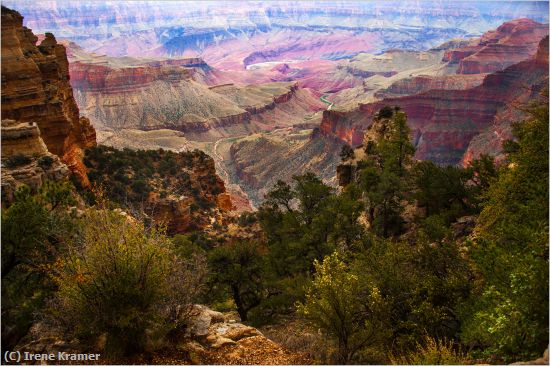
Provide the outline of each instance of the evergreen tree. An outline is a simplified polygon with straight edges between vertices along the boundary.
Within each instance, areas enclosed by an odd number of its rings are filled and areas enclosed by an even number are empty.
[[[471,254],[475,267],[481,278],[478,284],[472,307],[464,310],[465,323],[464,336],[468,341],[476,341],[486,347],[486,352],[499,357],[507,362],[516,359],[538,357],[548,345],[548,149],[548,96],[546,91],[544,102],[529,107],[529,117],[521,123],[514,124],[513,130],[516,141],[508,143],[508,166],[501,169],[497,180],[489,187],[487,195],[488,199],[480,215],[477,228],[478,236],[472,243]]]

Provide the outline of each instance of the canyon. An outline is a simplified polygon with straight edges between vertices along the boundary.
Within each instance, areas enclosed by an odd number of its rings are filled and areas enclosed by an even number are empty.
[[[182,77],[193,72],[194,68],[207,68],[200,60],[193,59],[174,62],[151,61],[150,66],[128,68],[121,74],[104,66],[91,65],[83,72],[80,62],[68,62],[67,53],[72,61],[76,52],[57,42],[53,34],[49,33],[37,38],[30,29],[23,26],[23,17],[17,12],[2,6],[2,203],[9,206],[13,201],[16,190],[26,184],[32,193],[37,193],[46,181],[65,182],[74,177],[77,184],[83,189],[103,190],[108,185],[110,193],[117,193],[115,183],[119,183],[119,193],[127,189],[141,193],[147,186],[165,187],[162,197],[152,192],[145,198],[149,206],[155,207],[152,212],[146,212],[157,222],[165,222],[169,233],[179,233],[211,225],[213,221],[222,220],[223,213],[232,211],[234,207],[222,181],[216,174],[214,160],[200,151],[182,152],[178,154],[163,152],[152,157],[159,159],[171,159],[179,168],[179,175],[168,183],[170,175],[165,174],[161,183],[149,176],[138,185],[125,188],[116,179],[127,179],[126,173],[137,179],[138,175],[127,166],[115,177],[100,174],[105,170],[116,169],[103,163],[117,158],[123,167],[135,156],[127,150],[119,153],[130,155],[116,158],[115,151],[105,150],[104,146],[96,147],[96,131],[87,117],[81,115],[75,99],[83,92],[92,93],[99,90],[107,95],[113,94],[124,97],[130,87],[146,89],[155,82],[173,83],[180,84]],[[181,180],[194,182],[189,186],[181,185]],[[157,167],[161,162],[153,161],[149,169]],[[293,92],[292,85],[283,90],[288,93]],[[73,79],[73,87],[70,82],[70,74],[77,75]],[[91,117],[96,126],[102,121]],[[141,167],[143,162],[139,161],[137,166]],[[123,207],[127,209],[136,208],[131,206]],[[153,74],[154,69],[160,73]]]
[[[499,154],[501,150],[495,143],[476,152],[474,147],[480,145],[479,141],[469,148],[469,144],[472,139],[487,129],[492,129],[490,133],[499,136],[500,142],[511,137],[509,128],[511,120],[503,117],[504,111],[520,105],[536,95],[548,81],[548,37],[548,29],[528,20],[518,20],[513,22],[507,23],[482,38],[497,37],[492,39],[493,44],[500,42],[508,47],[511,60],[515,57],[521,61],[505,68],[505,63],[495,64],[493,55],[485,51],[489,46],[484,46],[464,59],[474,56],[479,65],[490,65],[491,70],[496,67],[497,71],[484,76],[480,85],[469,88],[467,82],[462,84],[463,88],[451,91],[447,89],[439,88],[429,90],[418,88],[403,80],[387,89],[393,92],[399,84],[399,91],[409,88],[420,90],[420,93],[401,97],[391,97],[367,103],[359,103],[358,107],[347,110],[337,110],[325,111],[320,129],[325,136],[331,136],[351,145],[356,146],[362,144],[364,131],[371,124],[374,113],[387,104],[401,107],[408,116],[408,122],[412,129],[417,158],[452,165],[468,161],[482,153]],[[530,34],[532,40],[538,39],[537,48],[529,47],[523,38],[525,34]],[[461,80],[459,74],[445,77]],[[497,129],[509,131],[500,136]],[[468,148],[467,158],[462,158]],[[532,51],[525,54],[527,47]],[[425,78],[432,84],[433,79]],[[419,78],[412,78],[416,83]],[[455,58],[444,56],[450,60]],[[461,72],[460,66],[457,72]]]
[[[39,32],[54,31],[67,50],[71,86],[81,113],[96,129],[98,142],[109,146],[152,149],[160,147],[177,152],[199,149],[212,156],[217,170],[238,209],[248,210],[261,204],[264,194],[280,179],[289,181],[293,174],[312,170],[326,182],[335,187],[339,151],[344,144],[359,146],[374,113],[384,105],[400,105],[408,115],[418,159],[428,159],[441,164],[465,164],[482,153],[499,156],[503,140],[510,137],[510,121],[522,115],[511,107],[534,98],[547,77],[543,63],[535,61],[541,39],[548,34],[547,17],[541,12],[548,4],[530,3],[507,4],[496,9],[490,3],[482,2],[457,4],[433,2],[430,12],[406,2],[351,2],[339,6],[295,5],[283,2],[272,2],[254,6],[245,3],[229,12],[226,3],[196,3],[184,9],[171,2],[145,2],[136,7],[126,2],[103,4],[91,2],[29,5],[12,4],[26,16],[25,24]],[[521,92],[524,87],[532,88],[532,92]],[[529,74],[528,78],[521,78],[521,71]]]
[[[542,239],[547,231],[547,180],[549,49],[548,2],[350,1],[327,2],[247,1],[213,1],[209,2],[56,0],[44,2],[5,0],[2,7],[1,173],[2,237],[2,344],[7,357],[18,352],[33,354],[99,352],[105,364],[427,364],[440,361],[452,364],[508,363],[538,355],[548,345],[546,292],[548,243]],[[502,320],[502,308],[517,315]],[[532,294],[537,301],[524,302]]]

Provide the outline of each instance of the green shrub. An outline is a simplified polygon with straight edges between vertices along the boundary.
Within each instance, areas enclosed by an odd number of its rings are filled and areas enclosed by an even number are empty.
[[[390,360],[392,364],[399,365],[460,365],[469,364],[471,361],[466,353],[459,348],[455,348],[451,342],[444,339],[436,339],[426,335],[421,343],[417,343],[417,349],[414,351],[406,355],[398,357],[390,356]]]
[[[107,334],[105,352],[114,356],[128,354],[146,349],[148,344],[154,343],[169,331],[180,327],[179,306],[184,309],[200,291],[206,263],[194,257],[187,261],[175,256],[170,241],[159,231],[146,232],[143,225],[116,212],[102,209],[90,209],[84,219],[85,223],[80,240],[73,243],[71,252],[62,260],[60,268],[55,277],[59,290],[51,313],[54,318],[61,319],[71,333],[85,340],[91,341],[102,334]]]
[[[347,265],[340,258],[336,252],[324,259],[322,263],[315,261],[315,276],[307,291],[305,301],[297,304],[298,312],[316,326],[335,340],[338,348],[338,363],[345,364],[353,362],[356,354],[361,350],[376,343],[379,330],[374,323],[368,321],[366,315],[375,313],[384,307],[382,298],[379,291],[376,287],[371,287],[364,298],[357,296],[361,291],[361,284],[357,275],[350,272]]]
[[[78,233],[79,227],[75,217],[69,213],[66,207],[73,204],[72,189],[69,183],[46,182],[38,194],[32,195],[28,186],[22,186],[16,191],[14,204],[2,210],[1,234],[2,238],[1,254],[2,264],[2,343],[3,349],[12,349],[21,337],[25,335],[35,319],[42,311],[46,299],[56,289],[49,275],[50,269],[58,256],[66,250],[65,241]]]
[[[393,115],[393,108],[389,106],[385,106],[378,112],[378,116],[381,118],[391,118]]]

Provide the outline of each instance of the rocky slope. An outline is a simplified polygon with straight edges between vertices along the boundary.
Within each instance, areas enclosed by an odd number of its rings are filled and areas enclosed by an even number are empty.
[[[85,187],[89,184],[82,160],[82,149],[96,145],[95,131],[88,119],[80,116],[69,81],[69,67],[64,46],[60,45],[52,34],[47,33],[45,39],[37,46],[37,37],[27,28],[23,26],[23,19],[20,14],[3,6],[2,11],[2,118],[25,122],[36,122],[41,132],[41,136],[50,152],[60,157]]]
[[[251,116],[273,109],[276,105],[287,102],[294,96],[297,88],[295,84],[286,82],[251,85],[237,85],[230,83],[200,59],[179,59],[159,60],[124,58],[114,58],[87,53],[72,44],[70,59],[71,82],[75,92],[76,99],[83,113],[87,115],[98,128],[155,130],[165,128],[187,132],[203,133],[213,129],[250,123]]]
[[[29,187],[33,193],[36,193],[42,186],[46,180],[51,180],[58,181],[67,180],[69,176],[69,170],[65,164],[61,162],[58,156],[50,153],[40,135],[40,131],[36,123],[32,122],[22,122],[11,120],[2,120],[1,138],[2,144],[2,170],[1,168],[2,204],[8,205],[13,201],[15,192],[20,186],[25,185]]]
[[[199,150],[177,153],[161,150],[120,150],[102,145],[96,148],[87,150],[85,160],[91,182],[104,191],[105,196],[134,215],[144,215],[159,224],[164,223],[169,234],[182,233],[205,228],[215,222],[223,223],[223,213],[233,209],[233,205],[222,180],[217,176],[213,159]]]
[[[412,129],[417,150],[416,157],[420,159],[428,159],[441,164],[456,164],[460,162],[471,140],[496,123],[495,118],[511,105],[515,101],[528,99],[533,93],[532,89],[537,90],[548,81],[548,60],[547,39],[540,41],[537,55],[529,60],[511,66],[501,71],[488,75],[481,85],[470,89],[453,91],[447,90],[434,90],[410,96],[385,99],[377,102],[364,104],[349,112],[331,110],[324,112],[321,130],[324,135],[331,136],[356,146],[361,143],[365,128],[371,124],[373,113],[385,105],[398,105],[408,114],[408,122]]]
[[[187,322],[186,333],[174,340],[163,349],[145,354],[136,354],[124,359],[110,360],[102,356],[94,364],[109,364],[113,363],[136,364],[172,364],[185,365],[208,364],[261,365],[293,364],[310,365],[313,361],[306,353],[292,351],[269,339],[258,329],[243,324],[231,313],[222,313],[214,311],[203,305],[192,305]],[[22,342],[15,349],[20,352],[27,352],[35,354],[47,354],[60,352],[73,353],[82,353],[89,352],[76,340],[70,341],[62,338],[63,332],[41,323],[36,323]],[[95,351],[102,354],[102,350],[100,345]]]
[[[340,160],[338,153],[341,148],[341,142],[324,139],[318,134],[318,130],[304,130],[299,132],[287,130],[268,135],[251,135],[232,144],[230,148],[230,154],[232,162],[231,167],[236,180],[247,193],[254,205],[260,203],[264,197],[278,180],[290,181],[293,175],[311,171],[318,175],[328,184],[335,185],[336,166]]]
[[[471,140],[462,159],[462,163],[465,164],[483,154],[489,154],[501,159],[502,143],[504,140],[513,138],[511,126],[512,122],[518,121],[525,117],[524,107],[532,100],[543,98],[548,98],[541,94],[541,90],[548,84],[548,72],[545,76],[542,71],[544,68],[548,68],[548,59],[549,55],[548,42],[548,37],[545,37],[540,43],[536,56],[532,59],[514,65],[507,69],[508,73],[501,73],[501,76],[510,78],[515,74],[519,79],[523,75],[528,75],[531,73],[537,73],[541,74],[540,81],[529,88],[520,85],[520,90],[515,93],[515,98],[503,108],[497,112],[490,126]]]

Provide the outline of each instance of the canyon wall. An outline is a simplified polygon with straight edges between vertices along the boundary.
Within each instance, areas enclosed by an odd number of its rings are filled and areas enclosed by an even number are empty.
[[[343,144],[339,141],[326,139],[319,135],[318,130],[311,131],[291,132],[282,131],[269,135],[252,135],[238,141],[231,145],[229,153],[231,157],[234,174],[238,179],[240,185],[247,193],[251,201],[256,205],[260,204],[263,200],[265,195],[271,190],[278,180],[290,182],[293,175],[302,174],[309,171],[313,172],[328,184],[335,186],[336,165],[340,162],[339,153]]]
[[[143,60],[127,58],[113,58],[86,53],[73,45],[70,65],[71,83],[75,91],[75,96],[82,111],[99,128],[155,130],[166,128],[185,132],[204,133],[212,129],[247,124],[252,116],[274,108],[278,104],[285,103],[291,99],[296,91],[297,85],[286,82],[241,86],[228,82],[208,87],[204,79],[221,81],[216,72],[200,59],[194,58],[187,59]]]
[[[548,34],[548,24],[544,24],[538,23],[530,19],[518,19],[505,23],[494,30],[485,33],[480,39],[477,45],[465,47],[446,51],[443,60],[458,64],[457,74],[471,74],[490,73],[502,70],[507,67],[530,58],[536,53],[539,40]]]
[[[398,105],[407,113],[409,124],[413,132],[413,140],[417,150],[416,157],[423,160],[431,160],[440,164],[456,164],[460,163],[473,138],[489,129],[491,134],[499,135],[494,126],[501,126],[503,119],[504,111],[530,99],[533,94],[548,82],[548,39],[544,38],[540,43],[536,55],[530,59],[508,67],[501,71],[488,75],[481,85],[467,90],[433,90],[410,96],[385,99],[379,102],[363,104],[350,112],[325,111],[320,130],[326,136],[333,137],[355,146],[361,144],[363,132],[371,124],[374,113],[386,105]],[[475,145],[466,155],[476,156]],[[493,146],[495,155],[501,147]]]
[[[35,122],[40,129],[42,138],[51,154],[59,155],[85,187],[89,184],[86,174],[86,170],[82,162],[82,149],[96,145],[95,131],[86,117],[80,117],[69,81],[69,66],[64,45],[59,45],[52,34],[47,33],[45,39],[37,46],[37,37],[27,28],[23,26],[23,17],[15,11],[2,6],[2,90],[1,94],[2,104],[2,118],[25,122]]]

